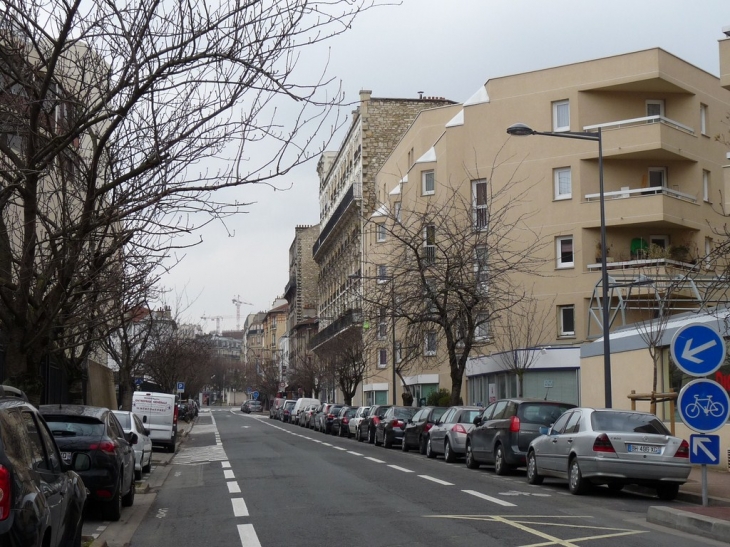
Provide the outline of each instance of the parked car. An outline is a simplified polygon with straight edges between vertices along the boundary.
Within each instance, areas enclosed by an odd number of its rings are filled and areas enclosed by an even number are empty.
[[[320,401],[318,399],[302,397],[296,400],[296,404],[292,410],[291,422],[298,425],[302,413],[309,405],[316,404],[320,404]]]
[[[134,453],[132,446],[138,439],[135,433],[125,434],[121,425],[113,412],[105,408],[83,405],[55,404],[41,406],[39,410],[46,420],[60,450],[62,459],[66,463],[71,463],[79,453],[88,455],[90,459],[90,468],[80,472],[90,500],[103,505],[106,520],[116,521],[120,519],[122,506],[133,506],[135,494],[134,475]]]
[[[526,455],[530,442],[540,435],[539,428],[551,426],[567,410],[575,408],[575,404],[523,398],[502,399],[488,406],[474,421],[475,428],[468,433],[466,441],[466,466],[475,470],[482,464],[494,464],[497,475],[506,475],[512,468],[526,465]]]
[[[456,459],[465,455],[467,434],[475,427],[473,421],[485,409],[475,406],[455,406],[449,408],[437,422],[428,431],[426,439],[426,457],[433,458],[442,453],[445,461],[452,464]]]
[[[177,429],[178,413],[175,401],[175,395],[166,393],[134,391],[131,411],[142,417],[143,426],[150,428],[150,436],[154,445],[162,445],[170,452],[175,452],[177,437]]]
[[[271,403],[269,410],[269,419],[279,419],[279,411],[281,406],[285,400],[284,398],[275,398]]]
[[[370,410],[367,417],[363,418],[359,426],[358,440],[365,439],[372,444],[375,440],[375,430],[380,420],[387,410],[392,405],[373,405]]]
[[[137,442],[133,444],[135,459],[135,480],[141,480],[143,473],[149,473],[151,470],[152,446],[152,442],[149,436],[150,430],[142,424],[141,418],[133,413],[128,411],[112,411],[120,423],[126,435],[133,432],[137,437]]]
[[[258,412],[263,412],[263,407],[261,402],[257,400],[248,400],[243,403],[241,407],[241,411],[245,413]]]
[[[404,432],[403,441],[401,445],[402,451],[406,452],[412,448],[418,449],[421,454],[426,455],[426,444],[427,434],[433,426],[443,415],[446,411],[448,407],[438,407],[429,406],[425,407],[421,407],[418,411],[407,423]]]
[[[300,426],[307,428],[312,428],[311,423],[315,412],[319,408],[320,404],[309,404],[303,412],[302,418],[300,421]]]
[[[326,434],[332,433],[332,425],[335,418],[339,413],[346,405],[342,404],[332,404],[322,418],[322,423],[320,431]]]
[[[291,413],[295,405],[296,401],[294,400],[288,400],[284,402],[284,403],[281,409],[280,416],[281,421],[286,422],[291,422]]]
[[[386,448],[391,448],[394,443],[402,441],[404,429],[408,421],[413,417],[418,408],[401,406],[393,406],[387,410],[376,426],[374,443],[377,445],[382,445]]]
[[[332,403],[323,403],[317,410],[314,415],[314,423],[312,427],[315,431],[323,431],[325,418],[329,410],[333,405]]]
[[[45,421],[36,408],[28,402],[22,391],[9,386],[0,386],[0,464],[3,471],[0,475],[0,507],[2,514],[0,521],[0,545],[17,546],[81,546],[83,520],[83,511],[87,495],[84,484],[79,474],[89,469],[91,460],[87,454],[76,454],[65,464]]]
[[[333,420],[331,433],[340,437],[350,437],[349,428],[349,421],[354,416],[357,411],[357,407],[344,406]]]
[[[567,479],[570,492],[577,495],[585,493],[589,486],[604,484],[612,491],[618,492],[627,484],[636,484],[655,488],[660,499],[671,500],[677,496],[680,485],[686,482],[691,468],[689,461],[689,445],[686,440],[671,435],[662,422],[653,414],[635,411],[587,408],[576,408],[563,414],[546,433],[530,443],[527,456],[527,479],[530,484],[541,484],[546,476]]]
[[[370,406],[362,406],[357,409],[355,414],[349,421],[348,425],[350,436],[354,436],[360,440],[358,437],[359,435],[359,425],[363,418],[367,416],[370,410]]]

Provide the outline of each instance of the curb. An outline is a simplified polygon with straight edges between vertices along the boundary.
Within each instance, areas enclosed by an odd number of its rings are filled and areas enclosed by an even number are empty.
[[[728,521],[663,506],[653,506],[648,509],[647,518],[648,522],[715,540],[725,542],[730,535],[730,522]]]
[[[92,542],[89,547],[108,547],[106,540],[100,537],[99,537]]]

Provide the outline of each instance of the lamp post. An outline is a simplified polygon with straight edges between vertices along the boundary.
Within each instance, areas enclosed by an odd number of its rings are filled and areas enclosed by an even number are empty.
[[[348,276],[351,279],[368,279],[380,281],[387,281],[390,285],[391,315],[391,343],[392,382],[392,403],[395,407],[397,404],[396,391],[396,363],[397,365],[396,354],[397,345],[396,338],[395,313],[395,298],[394,281],[392,277],[370,277],[357,274],[352,274]]]
[[[602,313],[603,335],[604,371],[605,397],[605,408],[612,408],[611,370],[610,357],[610,337],[608,287],[606,233],[606,228],[603,171],[602,136],[601,128],[599,127],[597,133],[579,132],[539,132],[522,123],[516,123],[507,128],[507,134],[514,136],[522,136],[539,135],[597,142],[598,146],[599,172],[599,191],[600,225],[601,258],[602,270],[601,282],[602,286]]]

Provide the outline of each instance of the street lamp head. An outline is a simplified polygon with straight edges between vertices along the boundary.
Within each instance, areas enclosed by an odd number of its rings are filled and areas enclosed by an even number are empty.
[[[521,123],[515,123],[507,128],[507,133],[512,136],[527,136],[536,134],[536,131],[531,128],[525,124]]]

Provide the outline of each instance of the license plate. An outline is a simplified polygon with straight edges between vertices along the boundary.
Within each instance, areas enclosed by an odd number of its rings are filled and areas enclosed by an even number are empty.
[[[70,452],[61,452],[61,456],[63,461],[67,463],[70,463],[72,459],[72,453]]]
[[[628,452],[644,453],[655,454],[661,454],[661,447],[655,446],[642,445],[632,444],[628,444]]]

